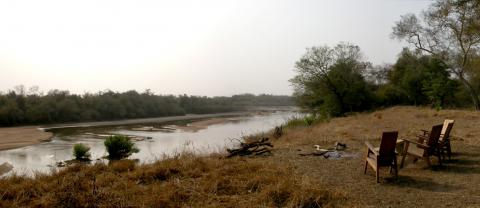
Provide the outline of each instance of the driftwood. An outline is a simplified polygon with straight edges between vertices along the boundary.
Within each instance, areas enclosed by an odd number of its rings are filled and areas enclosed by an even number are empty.
[[[308,153],[300,153],[297,155],[304,156],[322,156],[326,154],[328,152],[333,152],[329,150],[329,151],[316,152]]]
[[[326,149],[322,149],[321,150],[320,145],[314,145],[314,146],[316,149],[316,151],[308,153],[300,153],[297,155],[304,156],[322,156],[327,159],[330,158],[338,158],[342,157],[343,153],[342,153],[347,147],[347,145],[343,143],[337,142],[335,142],[334,146],[330,148]]]
[[[270,139],[265,137],[257,141],[245,143],[246,142],[240,142],[240,147],[235,149],[226,149],[229,154],[227,157],[241,156],[256,155],[262,155],[267,153],[271,153],[271,148],[274,146],[269,142],[267,141]]]
[[[278,139],[279,138],[283,135],[283,126],[281,125],[276,127],[275,127],[273,135],[273,137]]]

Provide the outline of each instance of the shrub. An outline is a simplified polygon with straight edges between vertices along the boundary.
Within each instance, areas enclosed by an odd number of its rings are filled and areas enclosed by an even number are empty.
[[[114,136],[108,137],[104,143],[104,144],[109,155],[108,156],[109,159],[116,160],[125,158],[129,156],[133,153],[135,153],[139,152],[139,149],[135,147],[134,143],[128,138],[129,137],[116,135]]]
[[[74,156],[76,160],[89,160],[90,156],[90,152],[89,154],[90,149],[91,148],[84,144],[75,144],[73,148],[73,156]]]
[[[311,126],[317,119],[318,118],[312,115],[308,115],[303,118],[304,121],[306,126]]]

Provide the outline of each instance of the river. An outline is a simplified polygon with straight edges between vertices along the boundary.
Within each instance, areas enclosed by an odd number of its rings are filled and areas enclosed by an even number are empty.
[[[256,114],[228,119],[224,122],[206,126],[206,128],[194,131],[180,128],[172,131],[143,131],[133,130],[132,125],[126,126],[96,127],[59,129],[55,130],[55,134],[51,141],[43,143],[15,149],[0,151],[0,164],[7,162],[13,165],[13,169],[9,174],[13,173],[30,175],[36,172],[46,173],[56,168],[56,162],[74,159],[72,153],[73,145],[77,143],[82,143],[88,145],[91,149],[91,157],[94,161],[107,155],[104,145],[104,139],[100,138],[99,135],[106,134],[118,134],[136,136],[140,138],[149,138],[141,141],[135,141],[135,145],[141,150],[128,158],[133,159],[138,159],[140,163],[149,163],[162,158],[186,151],[198,154],[207,154],[217,152],[224,152],[226,148],[232,147],[238,144],[238,140],[243,136],[262,133],[282,124],[297,114],[291,111],[277,111],[277,112],[262,114]],[[170,123],[157,124],[157,126],[169,125]],[[188,121],[183,123],[188,125]]]

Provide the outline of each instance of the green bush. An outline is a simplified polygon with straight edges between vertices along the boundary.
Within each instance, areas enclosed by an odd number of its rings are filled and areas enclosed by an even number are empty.
[[[104,144],[108,153],[108,158],[112,160],[116,160],[125,158],[129,156],[133,153],[135,153],[139,152],[139,149],[135,147],[134,143],[128,138],[129,137],[116,135],[114,136],[108,137],[104,143]]]
[[[75,144],[73,148],[73,156],[74,156],[76,160],[89,160],[90,156],[90,152],[89,154],[90,149],[91,148],[84,144]]]

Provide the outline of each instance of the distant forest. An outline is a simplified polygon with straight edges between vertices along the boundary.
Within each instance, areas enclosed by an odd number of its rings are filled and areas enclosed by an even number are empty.
[[[228,97],[216,97],[194,96],[181,95],[177,96],[171,95],[155,95],[151,91],[147,90],[141,93],[133,90],[125,92],[114,92],[109,90],[96,93],[86,93],[82,95],[73,94],[68,91],[56,90],[52,90],[45,94],[38,91],[38,87],[33,87],[28,90],[23,86],[18,86],[13,90],[4,93],[0,92],[0,126],[8,126],[32,124],[40,124],[70,122],[95,121],[155,117],[191,114],[201,114],[240,111],[252,106],[290,106],[294,105],[293,99],[289,96],[241,94]]]

